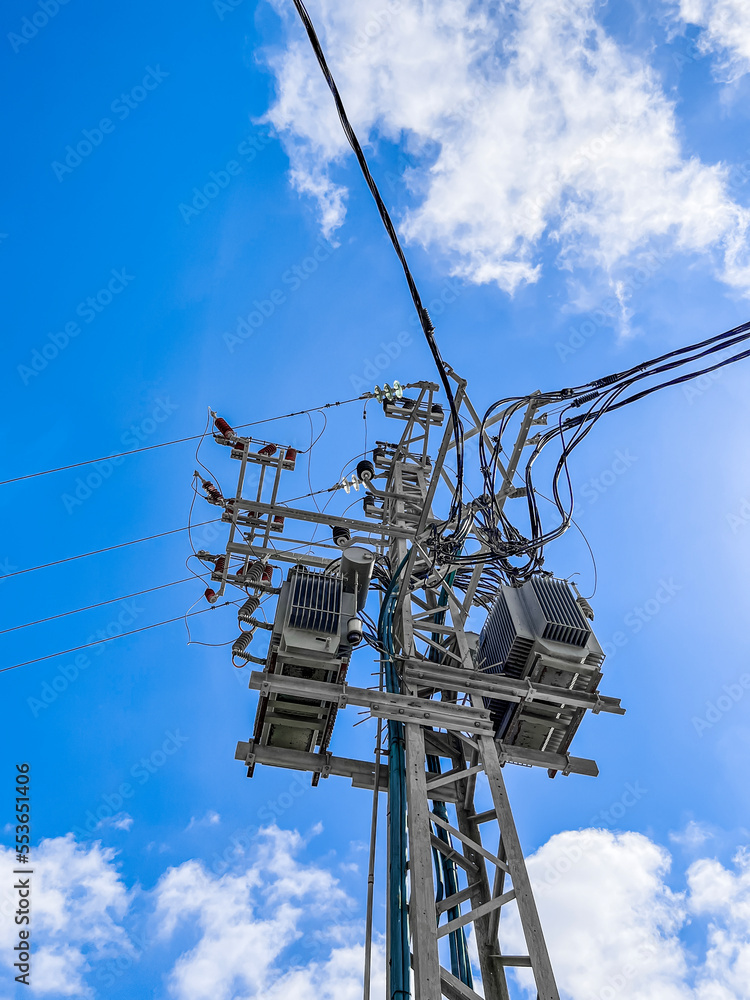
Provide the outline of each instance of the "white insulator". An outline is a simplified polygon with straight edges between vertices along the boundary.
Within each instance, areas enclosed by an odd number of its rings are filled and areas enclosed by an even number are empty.
[[[257,609],[260,603],[260,598],[255,595],[251,595],[242,606],[238,609],[238,621],[249,623],[251,620],[252,616]]]

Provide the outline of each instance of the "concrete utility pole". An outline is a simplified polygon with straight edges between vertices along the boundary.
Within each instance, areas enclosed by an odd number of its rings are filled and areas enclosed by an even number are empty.
[[[233,646],[233,658],[263,666],[250,676],[250,687],[260,693],[253,738],[237,744],[236,758],[246,763],[250,777],[258,764],[311,772],[313,784],[334,774],[350,778],[353,786],[388,796],[388,997],[392,1000],[475,1000],[466,933],[473,923],[484,997],[488,1000],[508,1000],[514,994],[507,968],[530,968],[540,1000],[559,1000],[557,988],[503,778],[504,764],[546,767],[550,773],[597,775],[596,762],[569,756],[568,745],[586,710],[622,713],[618,700],[597,693],[603,655],[585,619],[591,609],[563,582],[544,574],[521,587],[499,587],[480,636],[464,628],[486,573],[487,535],[466,505],[448,548],[435,526],[445,521],[433,512],[457,487],[450,464],[455,430],[436,400],[437,384],[412,383],[412,399],[388,388],[376,391],[386,416],[403,427],[398,443],[377,442],[372,458],[358,465],[365,520],[278,504],[283,473],[295,467],[295,451],[235,435],[226,424],[215,436],[241,464],[234,498],[213,497],[230,529],[224,555],[198,554],[212,565],[219,596],[232,583],[249,595],[238,616],[243,631]],[[387,724],[387,757],[371,760],[336,757],[328,749],[338,711],[354,705]],[[372,590],[380,592],[378,628],[368,639],[379,651],[382,681],[378,689],[353,687],[345,680],[352,653],[362,636],[365,605]],[[512,483],[533,424],[545,422],[532,395],[523,415],[516,445],[499,468],[503,483],[495,498],[498,520],[506,499],[525,494]],[[503,412],[484,425],[466,395],[466,383],[449,370],[467,441],[481,433],[492,450],[488,428]],[[525,938],[525,954],[505,954],[498,943],[502,913],[515,906]],[[264,629],[271,634],[267,654],[253,657],[248,651],[253,635]],[[277,598],[273,625],[256,617],[261,599]],[[258,485],[251,499],[243,494],[248,464],[259,467]],[[457,561],[461,552],[477,555],[468,569]],[[430,449],[432,436],[440,437],[434,457]],[[286,563],[281,582],[273,576]]]

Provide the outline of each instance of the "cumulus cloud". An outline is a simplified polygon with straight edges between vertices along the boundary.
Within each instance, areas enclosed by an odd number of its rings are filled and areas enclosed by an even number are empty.
[[[509,292],[540,277],[542,252],[553,251],[559,268],[596,267],[615,287],[625,264],[647,247],[708,255],[724,281],[746,292],[750,287],[750,271],[745,244],[750,214],[729,197],[726,169],[683,154],[674,109],[645,60],[624,50],[596,20],[596,0],[522,0],[481,8],[467,0],[386,0],[378,5],[329,0],[312,11],[354,126],[363,141],[401,143],[416,164],[405,174],[413,202],[400,223],[405,237],[443,255],[450,272],[477,283],[493,282]],[[288,27],[285,47],[268,55],[278,91],[266,117],[278,133],[290,157],[292,184],[317,201],[323,229],[328,234],[344,222],[347,193],[336,173],[348,149],[327,90],[306,39],[279,0],[274,0]]]
[[[672,832],[669,835],[671,841],[680,845],[687,850],[697,850],[702,848],[705,843],[713,838],[713,833],[706,824],[699,823],[691,819],[682,831]]]
[[[133,825],[134,821],[133,817],[126,812],[121,812],[110,817],[106,817],[98,823],[96,829],[110,827],[119,830],[129,831]]]
[[[250,863],[220,877],[207,872],[202,863],[192,860],[166,872],[155,889],[156,916],[162,937],[170,938],[185,920],[199,931],[198,941],[178,958],[169,975],[170,994],[179,1000],[226,1000],[263,994],[283,979],[300,999],[306,995],[303,983],[315,984],[328,967],[340,970],[338,978],[348,982],[352,948],[335,949],[325,963],[312,962],[284,973],[278,963],[283,952],[301,936],[303,919],[314,910],[316,924],[331,916],[341,916],[348,908],[349,901],[330,872],[314,865],[302,865],[296,857],[305,843],[298,833],[271,828],[263,831]],[[311,939],[326,950],[311,929]],[[344,999],[346,992],[329,995]]]
[[[703,29],[699,37],[699,45],[704,52],[718,55],[717,70],[731,83],[750,71],[750,7],[745,0],[679,0],[681,17],[688,23],[699,26]]]
[[[668,852],[641,834],[591,830],[559,833],[529,859],[529,873],[537,889],[539,909],[556,974],[567,995],[579,998],[607,996],[607,989],[638,1000],[682,1000],[692,995],[685,985],[688,969],[684,948],[678,936],[687,916],[683,895],[671,891],[666,882],[671,860]],[[517,926],[513,931],[516,946],[523,947]]]
[[[210,873],[201,861],[192,859],[165,871],[152,890],[126,890],[112,851],[97,843],[78,846],[72,836],[42,842],[35,851],[33,993],[88,998],[106,970],[111,981],[153,946],[162,954],[165,995],[177,1000],[247,1000],[262,995],[274,1000],[356,1000],[360,997],[363,960],[361,923],[352,918],[353,905],[327,867],[303,859],[307,841],[296,832],[269,827],[236,854],[230,871]],[[563,1000],[608,1000],[620,996],[635,1000],[750,1000],[750,850],[739,850],[728,865],[704,855],[682,871],[671,873],[671,853],[642,834],[592,829],[558,833],[527,860]],[[12,963],[12,895],[0,899],[0,953],[9,971]],[[524,954],[526,948],[510,906],[501,926],[501,942],[506,953]],[[375,941],[372,993],[381,992],[385,973],[383,940]],[[0,876],[11,887],[12,852],[0,847]],[[518,980],[535,997],[524,969]],[[691,845],[706,848],[688,829]],[[475,939],[470,934],[470,947],[476,961]],[[689,944],[684,932],[691,924]],[[139,921],[146,930],[136,934]]]
[[[618,995],[634,1000],[748,1000],[750,996],[750,853],[739,851],[728,868],[715,859],[704,858],[692,864],[685,875],[676,876],[683,887],[679,892],[669,886],[672,859],[668,851],[640,833],[590,829],[558,833],[527,860],[550,953],[563,997],[575,1000],[611,1000]],[[518,922],[511,919],[505,929],[504,951],[516,953],[525,947]],[[681,935],[691,922],[693,947],[688,947]],[[531,995],[536,995],[526,975],[519,976]]]
[[[80,847],[69,833],[64,837],[41,841],[34,853],[33,876],[33,986],[35,993],[51,993],[57,996],[91,997],[95,992],[86,984],[85,975],[91,971],[93,963],[132,952],[133,947],[121,923],[130,903],[129,894],[114,864],[114,852],[96,843]],[[11,972],[13,961],[13,945],[18,942],[15,923],[10,919],[14,906],[11,892],[0,905],[0,960]],[[3,886],[13,886],[14,853],[0,846],[0,874]]]

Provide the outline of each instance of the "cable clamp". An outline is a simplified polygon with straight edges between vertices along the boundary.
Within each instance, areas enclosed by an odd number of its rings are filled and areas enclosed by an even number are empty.
[[[529,678],[526,678],[526,683],[527,689],[526,693],[523,697],[523,702],[530,702],[534,700],[536,693],[535,689],[532,684]]]
[[[341,684],[342,690],[337,699],[337,707],[340,709],[346,708],[348,704],[348,700],[347,687],[346,683]]]

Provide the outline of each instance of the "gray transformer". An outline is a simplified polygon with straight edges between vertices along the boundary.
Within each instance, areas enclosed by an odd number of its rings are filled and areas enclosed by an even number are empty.
[[[478,661],[480,669],[512,678],[582,693],[596,693],[600,679],[604,654],[570,586],[566,581],[549,577],[535,577],[519,588],[503,587],[497,595],[480,635]],[[485,707],[489,708],[496,726],[496,737],[507,744],[542,751],[565,754],[585,712],[584,709],[537,702],[512,702],[498,699],[484,698]]]
[[[353,558],[365,572],[320,571],[299,565],[290,569],[279,596],[265,669],[266,673],[341,685],[345,678],[353,647],[362,633],[352,629],[352,623],[357,621],[358,605],[362,604],[362,591],[366,592],[372,570],[373,553],[352,547],[348,552],[352,558],[342,557],[345,571]],[[336,703],[279,693],[260,699],[256,716],[254,738],[257,744],[307,752],[327,749],[337,710]]]

